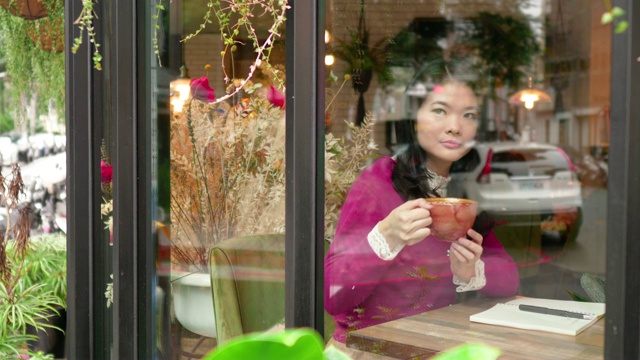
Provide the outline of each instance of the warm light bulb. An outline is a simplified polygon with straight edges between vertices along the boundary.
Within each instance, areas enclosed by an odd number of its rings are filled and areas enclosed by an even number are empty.
[[[184,101],[179,98],[173,98],[171,101],[171,105],[173,106],[173,110],[175,113],[179,113],[182,112],[184,103]]]
[[[332,55],[330,54],[325,56],[325,65],[327,66],[331,66],[333,65],[335,61],[335,57]]]
[[[188,99],[190,91],[190,86],[187,84],[180,84],[182,85],[178,85],[176,89],[179,94],[179,96],[180,100],[185,101]]]
[[[324,36],[324,40],[325,44],[328,44],[330,42],[331,38],[330,32],[327,30],[325,30]]]
[[[531,110],[534,106],[535,102],[539,100],[539,96],[536,94],[529,94],[523,93],[520,99],[523,102],[526,109]]]

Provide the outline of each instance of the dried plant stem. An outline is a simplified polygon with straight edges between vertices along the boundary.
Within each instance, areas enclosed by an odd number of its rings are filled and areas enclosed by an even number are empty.
[[[329,109],[333,102],[341,91],[347,81],[351,79],[350,75],[345,75],[344,79],[338,90],[333,96],[329,103],[327,104],[325,108],[325,112]]]

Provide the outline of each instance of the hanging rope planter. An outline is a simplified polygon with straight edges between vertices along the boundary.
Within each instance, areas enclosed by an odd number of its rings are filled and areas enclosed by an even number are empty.
[[[47,11],[44,4],[39,0],[0,0],[0,6],[7,10],[7,11],[13,15],[21,17],[27,20],[34,20],[42,18],[47,16]]]

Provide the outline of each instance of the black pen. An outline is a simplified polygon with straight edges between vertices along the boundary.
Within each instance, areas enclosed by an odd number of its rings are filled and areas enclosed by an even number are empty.
[[[567,317],[588,320],[594,319],[593,315],[581,313],[562,310],[548,308],[530,305],[519,304],[519,310],[524,311],[552,315]]]

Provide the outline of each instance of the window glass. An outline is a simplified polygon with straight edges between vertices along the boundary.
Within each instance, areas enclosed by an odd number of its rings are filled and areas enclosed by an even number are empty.
[[[228,2],[197,0],[164,2],[150,27],[157,27],[158,59],[161,65],[153,69],[156,84],[151,84],[157,109],[154,125],[158,131],[155,139],[157,195],[158,287],[157,293],[158,321],[157,352],[168,359],[201,358],[218,345],[244,333],[264,331],[284,325],[284,312],[285,98],[285,45],[284,8],[275,2],[239,2],[233,9]]]
[[[549,0],[466,1],[380,0],[327,0],[325,49],[326,57],[327,202],[333,205],[326,207],[328,253],[325,260],[325,309],[335,322],[334,342],[342,346],[353,331],[427,312],[434,312],[482,298],[486,306],[502,297],[523,296],[548,299],[604,302],[602,280],[605,274],[610,84],[611,25],[603,25],[600,20],[606,9],[603,1]],[[434,197],[457,198],[445,212],[420,200]],[[365,342],[352,346],[393,356],[381,341],[375,347]],[[455,210],[466,203],[458,198],[471,200],[478,210]],[[482,246],[478,247],[456,239],[467,236]],[[344,154],[331,146],[338,141]],[[471,217],[471,225],[464,225],[464,217]],[[340,192],[332,191],[338,181]]]

